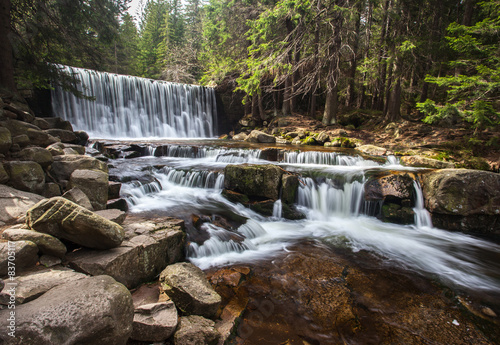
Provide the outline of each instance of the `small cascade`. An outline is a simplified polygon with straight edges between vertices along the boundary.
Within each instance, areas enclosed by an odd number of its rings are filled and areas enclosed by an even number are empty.
[[[240,149],[218,148],[216,149],[212,149],[205,151],[205,157],[215,159],[216,162],[233,164],[236,163],[250,163],[254,162],[258,160],[262,150],[256,149],[246,149],[244,150]]]
[[[414,181],[414,186],[416,198],[415,202],[415,206],[413,210],[415,214],[415,225],[419,228],[426,227],[430,228],[433,226],[430,214],[424,207],[424,202],[423,193],[420,184],[416,181]]]
[[[334,152],[323,152],[313,151],[295,152],[285,151],[284,156],[282,163],[297,164],[310,164],[333,165],[351,166],[360,165],[364,165],[367,163],[371,165],[378,165],[374,162],[365,160],[361,157],[357,156],[348,156]]]
[[[276,200],[273,206],[273,212],[272,217],[278,219],[282,218],[282,203],[281,199],[277,199],[279,200]]]
[[[166,182],[175,184],[181,186],[193,188],[218,189],[222,189],[219,187],[223,184],[223,179],[224,175],[222,173],[211,171],[194,171],[196,170],[189,171],[179,170],[166,167],[159,170],[156,176],[161,182]]]
[[[130,76],[107,73],[65,66],[61,66],[64,72],[74,76],[81,82],[77,88],[84,94],[96,100],[80,99],[59,87],[55,87],[52,91],[52,107],[54,113],[71,122],[76,129],[84,130],[94,137],[113,138],[142,138],[146,137],[175,138],[207,138],[215,136],[214,129],[216,125],[216,110],[215,91],[210,88],[198,86],[172,83]]]

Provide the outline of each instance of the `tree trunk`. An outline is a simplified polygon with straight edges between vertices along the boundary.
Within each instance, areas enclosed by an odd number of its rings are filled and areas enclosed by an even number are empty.
[[[291,76],[287,76],[285,81],[285,85],[283,97],[283,101],[282,112],[284,116],[292,115],[291,114],[291,84],[292,86]]]
[[[337,85],[333,85],[331,90],[327,92],[325,107],[322,123],[325,125],[335,124],[337,120],[336,118],[338,111],[338,90]]]
[[[473,11],[475,4],[476,1],[474,0],[467,0],[465,1],[464,14],[462,20],[462,25],[467,26],[471,26],[472,24]]]
[[[384,106],[384,89],[386,81],[387,66],[385,58],[385,41],[390,22],[389,11],[391,6],[392,0],[386,0],[384,4],[384,10],[382,30],[381,29],[380,45],[378,57],[379,73],[379,77],[376,84],[376,88],[373,94],[372,105],[373,108],[379,110],[383,110]]]
[[[12,33],[11,32],[10,22],[11,0],[0,0],[0,76],[0,89],[3,89],[13,93],[17,93],[16,83],[14,77],[14,70],[12,46],[10,41]]]
[[[389,100],[388,112],[386,118],[388,122],[393,122],[397,121],[401,118],[401,114],[400,110],[401,106],[401,77],[397,77],[397,79],[394,87],[392,91],[391,96]]]
[[[317,0],[317,19],[315,25],[314,53],[314,61],[313,68],[318,65],[319,55],[319,43],[320,25],[320,21],[319,14],[321,10],[321,0]],[[315,72],[312,89],[311,88],[310,109],[310,116],[315,119],[316,111],[316,98],[317,100],[316,92],[318,81],[318,72]]]
[[[357,67],[358,59],[359,36],[360,32],[361,20],[361,9],[357,8],[357,18],[355,26],[355,35],[354,40],[352,44],[352,58],[350,62],[350,68],[348,78],[348,84],[346,102],[346,106],[350,107],[354,104],[355,98],[355,79]]]
[[[257,96],[258,102],[258,107],[260,120],[262,121],[266,120],[266,116],[263,105],[263,97],[261,93],[260,92]]]

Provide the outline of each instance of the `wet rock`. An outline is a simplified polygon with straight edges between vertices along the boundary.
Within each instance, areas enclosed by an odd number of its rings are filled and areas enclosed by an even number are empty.
[[[16,285],[16,291],[15,298],[16,304],[23,304],[38,298],[46,292],[55,287],[69,282],[78,280],[88,277],[85,275],[66,268],[60,268],[58,269],[46,269],[34,272],[29,272],[16,276],[11,282]],[[10,295],[6,292],[0,293],[0,304],[8,305]]]
[[[25,215],[27,210],[43,199],[43,197],[39,195],[27,192],[20,191],[18,190],[4,185],[0,185],[0,221],[8,223],[14,222]]]
[[[409,174],[391,174],[384,176],[377,176],[371,177],[369,181],[365,185],[365,199],[370,201],[383,200],[395,203],[402,205],[402,200],[409,199],[413,199],[414,191],[414,180]]]
[[[74,132],[77,137],[77,144],[82,145],[86,145],[89,139],[89,135],[84,131],[83,130],[79,130]]]
[[[250,201],[247,195],[229,190],[225,189],[224,189],[221,194],[227,199],[232,202],[235,203],[246,204]]]
[[[204,273],[197,267],[190,263],[176,263],[165,268],[160,275],[160,282],[167,295],[173,300],[175,304],[184,314],[191,315],[199,315],[210,318],[215,315],[221,302],[221,297],[217,294],[209,283]]]
[[[191,316],[187,316],[181,317],[177,330],[174,335],[174,345],[186,345],[199,344],[214,345],[218,344],[220,338],[220,334],[215,327],[215,322],[200,316],[193,315]]]
[[[26,269],[34,266],[38,261],[38,249],[35,243],[28,241],[17,241],[13,242],[0,242],[0,276],[5,276],[9,272],[8,267],[8,260],[10,256],[12,259],[12,253],[14,253],[15,261],[15,273],[18,274]]]
[[[132,234],[136,231],[143,230],[141,235],[133,237],[123,242],[121,246],[105,251],[84,249],[68,254],[66,258],[72,268],[84,273],[92,275],[104,274],[109,275],[129,288],[134,288],[144,282],[151,281],[168,265],[178,261],[183,257],[185,234],[175,222],[166,222],[148,227],[149,222],[133,224],[127,227],[127,234]]]
[[[383,205],[382,210],[382,221],[399,224],[414,224],[414,218],[415,214],[412,208],[407,207],[403,207],[400,205],[392,203],[388,203]]]
[[[53,161],[52,155],[49,150],[39,147],[29,147],[22,150],[14,156],[21,161],[32,161],[37,163],[44,168],[48,167]]]
[[[0,153],[6,154],[10,149],[12,144],[12,139],[11,132],[7,129],[8,128],[0,127]]]
[[[357,146],[356,150],[369,155],[378,156],[382,156],[387,154],[387,149],[380,147],[372,145],[362,145],[358,147]]]
[[[252,130],[252,131],[249,135],[245,140],[245,141],[257,143],[275,143],[276,141],[275,137],[261,131],[256,130]]]
[[[48,129],[50,130],[45,130],[45,132],[54,137],[58,138],[64,143],[76,143],[78,140],[76,135],[71,131],[60,129]]]
[[[225,180],[225,188],[234,191],[245,194],[250,197],[257,197],[273,199],[275,200],[279,198],[279,193],[281,186],[281,178],[284,172],[283,170],[276,166],[272,165],[227,165],[224,170]]]
[[[45,147],[60,141],[60,139],[53,136],[43,131],[38,129],[28,128],[25,134],[29,137],[31,144],[38,146]]]
[[[108,172],[108,168],[106,163],[96,159],[92,157],[79,155],[65,155],[61,156],[54,156],[54,161],[51,167],[51,175],[60,180],[69,180],[72,173],[76,170],[95,170],[100,171],[106,173]]]
[[[4,167],[2,163],[0,163],[0,184],[4,184],[8,182],[9,180],[9,176]]]
[[[401,156],[400,161],[405,165],[415,167],[421,167],[437,169],[449,169],[455,167],[454,163],[449,162],[445,162],[438,160],[422,156],[416,155],[414,156]]]
[[[9,162],[5,162],[4,166],[10,178],[10,184],[15,188],[24,191],[35,193],[40,193],[44,187],[45,181],[45,174],[42,168],[38,163],[34,162],[24,162],[13,161]]]
[[[259,158],[262,159],[270,161],[278,161],[278,154],[279,150],[275,148],[266,148],[262,150]]]
[[[441,169],[443,170],[429,172],[422,175],[422,183],[425,205],[432,217],[433,224],[444,229],[471,232],[500,234],[500,175],[492,172],[464,169]]]
[[[35,300],[16,307],[16,338],[9,337],[7,332],[1,332],[0,338],[9,344],[95,344],[122,345],[126,343],[132,331],[133,311],[132,299],[129,291],[110,277],[106,276],[90,277],[57,286]],[[9,309],[0,311],[0,327],[6,330],[8,325]]]
[[[76,187],[73,187],[62,195],[62,197],[71,201],[91,211],[95,211],[87,195],[80,189]]]
[[[284,174],[282,177],[282,189],[281,198],[284,203],[288,204],[292,204],[295,202],[299,183],[299,180],[297,175],[290,175]]]
[[[127,214],[124,212],[120,210],[116,209],[108,209],[104,210],[100,210],[95,212],[97,214],[109,220],[118,224],[122,225],[126,218]]]
[[[14,241],[30,241],[36,244],[38,248],[41,253],[61,258],[65,256],[67,250],[65,245],[60,241],[56,238],[50,235],[30,230],[18,229],[8,229],[3,232],[2,237],[7,240]]]
[[[89,248],[104,249],[114,248],[120,245],[124,238],[124,232],[122,227],[62,197],[54,197],[54,198],[43,200],[35,205],[27,211],[26,218],[26,223],[30,228],[40,232],[46,233],[61,239],[65,239]]]
[[[152,304],[148,304],[136,307],[134,313],[133,330],[131,335],[131,339],[147,342],[160,342],[169,338],[174,332],[177,326],[178,318],[176,307],[172,301],[162,302]]]
[[[108,198],[108,174],[101,171],[89,170],[82,170],[78,169],[73,171],[69,180],[68,188],[78,188],[84,192],[88,197],[95,211],[96,210],[101,210],[105,209]]]
[[[246,133],[242,132],[238,134],[237,134],[232,137],[233,140],[239,141],[243,141],[247,139],[248,135]]]

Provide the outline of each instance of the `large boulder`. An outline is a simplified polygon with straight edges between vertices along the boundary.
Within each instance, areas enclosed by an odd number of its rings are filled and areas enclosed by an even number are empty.
[[[77,136],[71,131],[60,129],[49,129],[44,131],[45,132],[50,135],[54,137],[58,138],[64,143],[76,143],[78,140]]]
[[[455,167],[454,163],[441,161],[423,156],[417,155],[412,156],[401,156],[400,160],[404,165],[414,167],[422,167],[436,169],[449,169]]]
[[[246,141],[256,143],[275,143],[277,139],[273,136],[258,130],[252,130],[252,131],[248,136],[248,137],[244,139]]]
[[[380,147],[372,145],[362,145],[358,147],[355,149],[365,154],[375,156],[382,156],[387,154],[387,149]]]
[[[4,154],[8,152],[12,144],[12,138],[11,133],[7,128],[1,127],[0,128],[0,154]]]
[[[59,129],[69,131],[73,131],[73,128],[70,122],[59,117],[49,117],[44,119],[47,124],[48,122],[49,128],[54,129]]]
[[[62,196],[63,197],[87,209],[91,211],[94,211],[94,209],[89,198],[88,197],[81,189],[74,187],[65,192]]]
[[[4,185],[0,185],[0,221],[7,223],[15,222],[24,216],[28,210],[44,198],[40,195],[21,191]]]
[[[130,293],[124,286],[108,276],[98,276],[81,279],[57,286],[33,301],[15,307],[15,327],[9,328],[10,309],[0,310],[0,326],[4,331],[0,333],[0,338],[7,344],[94,344],[125,345],[131,334],[134,310]],[[9,335],[9,332],[14,332],[15,337]]]
[[[12,241],[30,241],[36,244],[40,252],[43,254],[49,255],[61,258],[63,258],[67,250],[65,245],[59,240],[53,236],[35,231],[22,229],[7,229],[2,233],[2,237],[7,240]]]
[[[53,136],[41,130],[32,128],[28,128],[26,132],[26,133],[30,140],[31,144],[38,146],[45,147],[60,141],[60,139]]]
[[[413,199],[414,191],[414,178],[408,174],[402,173],[404,174],[392,174],[381,176],[372,176],[365,184],[365,199],[372,201],[384,200],[390,202],[394,202],[401,204],[403,200],[408,200]]]
[[[445,229],[469,232],[500,234],[500,174],[478,170],[460,169],[443,169],[422,174],[422,183],[425,206],[430,213],[434,225]]]
[[[9,178],[9,176],[4,167],[2,163],[0,163],[0,184],[4,184],[8,182]]]
[[[78,170],[73,171],[70,177],[68,187],[66,188],[77,188],[84,192],[88,197],[94,210],[102,210],[106,208],[106,204],[108,200],[108,174],[97,170]]]
[[[174,302],[179,309],[186,315],[198,315],[210,318],[216,314],[221,302],[221,297],[211,286],[202,270],[190,263],[176,263],[165,268],[160,275],[160,281],[165,292]]]
[[[172,301],[168,301],[164,302],[161,302],[143,305],[136,307],[134,313],[133,330],[131,338],[135,340],[147,342],[161,342],[169,338],[174,332],[178,323],[178,317],[175,305]]]
[[[194,344],[215,345],[219,344],[220,334],[215,327],[215,322],[211,320],[202,317],[200,316],[193,315],[181,317],[176,333],[174,335],[174,345],[190,345]]]
[[[4,276],[11,272],[18,274],[27,268],[33,267],[38,262],[38,249],[35,243],[28,241],[12,241],[8,242],[0,242],[0,276]],[[15,266],[12,266],[13,262]],[[14,270],[11,269],[14,267]]]
[[[27,211],[26,218],[26,222],[29,227],[37,231],[49,234],[58,238],[65,239],[89,248],[102,249],[107,249],[116,247],[120,245],[124,238],[124,232],[121,226],[102,217],[62,197],[54,197],[50,199],[43,200],[35,205]]]
[[[274,199],[274,200],[278,199],[282,181],[282,176],[284,172],[281,168],[273,165],[250,165],[244,164],[242,165],[227,165],[224,170],[225,180],[225,187],[226,189],[241,193],[251,197]]]
[[[86,170],[88,169],[101,171],[108,174],[108,168],[106,163],[96,159],[92,157],[80,155],[59,155],[54,157],[54,161],[51,167],[51,175],[60,180],[69,180],[72,173],[76,170]]]
[[[0,127],[4,127],[8,129],[10,132],[12,137],[14,137],[20,135],[27,135],[28,128],[29,129],[40,130],[40,128],[32,124],[25,122],[17,120],[12,119],[8,119],[8,120],[0,122]]]
[[[21,161],[32,161],[37,163],[41,166],[45,168],[52,164],[53,160],[52,155],[49,150],[39,147],[29,147],[22,150],[14,156]]]
[[[6,162],[5,165],[6,170],[9,175],[10,179],[10,184],[15,188],[24,191],[35,193],[40,193],[45,185],[45,174],[42,168],[38,163],[28,161],[24,162],[14,161]]]
[[[178,221],[166,221],[162,223],[150,226],[150,222],[132,224],[126,228],[127,236],[133,237],[128,240],[124,241],[120,247],[105,251],[84,249],[68,254],[66,258],[72,268],[91,275],[108,274],[129,288],[135,288],[141,283],[153,280],[166,266],[182,259],[183,255],[185,235],[183,231],[183,223]],[[142,234],[136,236],[135,231]]]

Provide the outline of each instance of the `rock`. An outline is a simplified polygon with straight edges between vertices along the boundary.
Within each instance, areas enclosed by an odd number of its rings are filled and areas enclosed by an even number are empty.
[[[108,174],[108,169],[107,164],[96,159],[92,157],[79,155],[64,155],[62,156],[54,156],[54,161],[51,167],[50,171],[53,176],[60,181],[63,180],[69,180],[72,173],[76,170],[94,170],[101,171]]]
[[[59,129],[69,131],[73,131],[73,128],[70,122],[62,119],[63,118],[57,117],[47,117],[49,118],[44,118],[44,119],[49,125],[51,129]]]
[[[4,167],[2,163],[0,163],[0,184],[6,184],[9,180],[9,176]]]
[[[203,271],[197,267],[190,263],[177,263],[168,266],[161,272],[160,277],[161,286],[169,297],[173,300],[176,306],[186,315],[200,315],[209,318],[213,317],[216,313],[221,303],[221,297],[215,291],[209,283]]]
[[[30,140],[28,136],[24,134],[20,135],[17,135],[12,138],[12,142],[13,146],[15,144],[19,145],[19,147],[25,147],[29,145],[30,144]]]
[[[409,199],[414,200],[414,180],[409,174],[390,174],[382,177],[372,176],[365,184],[365,200],[375,201],[378,200],[384,200],[388,202],[393,202],[401,205],[403,200]]]
[[[127,214],[124,212],[120,210],[116,209],[107,209],[105,210],[101,210],[94,212],[97,214],[111,221],[121,225],[125,221]]]
[[[45,176],[44,172],[42,168],[38,163],[29,161],[25,162],[12,161],[10,162],[6,162],[4,166],[10,178],[10,184],[15,188],[24,191],[35,193],[40,193],[42,190],[45,183]]]
[[[388,203],[383,205],[382,210],[382,221],[399,224],[414,224],[414,218],[415,214],[412,208],[408,207],[403,207],[400,205],[392,203]]]
[[[68,187],[66,188],[78,188],[84,192],[88,197],[95,211],[96,210],[101,210],[105,209],[108,198],[108,174],[101,171],[89,170],[78,170],[73,171],[70,177]]]
[[[49,123],[43,118],[37,117],[35,117],[32,123],[38,127],[43,130],[46,130],[51,128]]]
[[[80,131],[75,131],[74,133],[77,137],[77,144],[84,145],[82,146],[86,145],[89,139],[89,135],[84,131],[82,130],[78,130]]]
[[[124,232],[122,227],[68,200],[61,197],[54,197],[54,198],[42,200],[27,211],[26,218],[26,223],[30,228],[40,232],[46,233],[61,239],[65,239],[86,247],[100,249],[107,249],[116,247],[120,245],[124,238]]]
[[[298,136],[294,138],[291,143],[293,145],[300,145],[302,144],[301,140]]]
[[[12,138],[11,133],[8,128],[0,127],[0,153],[6,154],[10,149],[12,144]]]
[[[52,153],[48,150],[40,147],[29,147],[22,150],[14,156],[21,161],[32,161],[37,163],[44,168],[47,168],[53,161]]]
[[[62,197],[71,201],[91,211],[94,211],[94,209],[90,201],[90,200],[84,192],[80,189],[76,187],[73,187],[62,195]]]
[[[39,297],[54,287],[73,281],[79,280],[88,277],[85,275],[66,268],[61,268],[59,269],[46,269],[39,271],[26,273],[21,275],[17,275],[11,282],[17,284],[15,298],[16,304],[22,304],[33,300]],[[9,300],[10,295],[5,292],[0,294],[0,304],[7,305]]]
[[[58,265],[62,263],[62,261],[60,258],[47,255],[42,255],[39,260],[40,264],[41,265],[47,268],[52,267]]]
[[[118,199],[108,200],[107,204],[106,209],[117,209],[126,212],[128,211],[128,204],[126,200],[127,199],[121,198]]]
[[[278,157],[279,151],[277,148],[265,148],[261,150],[260,156],[259,158],[264,160],[273,161],[275,162],[278,161]]]
[[[15,274],[17,275],[24,270],[31,267],[35,266],[38,261],[38,249],[36,244],[30,241],[13,241],[9,242],[0,242],[0,276],[4,276],[8,274],[8,262],[10,257],[14,256],[14,261],[10,261],[15,263]]]
[[[46,198],[49,198],[57,196],[61,196],[61,189],[59,185],[55,183],[46,183],[43,189],[42,195]]]
[[[16,322],[15,337],[11,337],[5,332],[0,333],[0,338],[7,344],[95,344],[122,345],[126,343],[132,331],[133,309],[132,299],[129,291],[110,277],[106,276],[98,276],[96,277],[89,277],[57,286],[35,300],[16,307]],[[8,329],[9,310],[5,309],[0,312],[0,328]]]
[[[320,143],[321,144],[323,144],[330,141],[330,137],[327,133],[323,131],[324,132],[319,133],[317,137],[316,136],[316,141]]]
[[[283,138],[277,137],[276,140],[276,144],[291,144],[291,141],[287,140]]]
[[[245,141],[257,143],[275,143],[276,141],[275,137],[261,131],[256,130],[252,130],[252,131],[249,136],[245,139]]]
[[[191,316],[187,316],[181,317],[177,330],[174,335],[174,345],[188,345],[199,344],[214,345],[218,344],[220,337],[220,333],[216,330],[214,321],[199,316],[193,315]]]
[[[67,250],[65,245],[60,241],[56,238],[50,235],[30,230],[18,229],[8,229],[3,232],[2,237],[7,240],[14,241],[30,241],[36,244],[38,248],[41,253],[61,258],[65,256]]]
[[[68,254],[66,258],[70,266],[76,270],[87,274],[94,275],[104,274],[109,275],[129,288],[134,288],[142,283],[154,280],[165,267],[182,259],[183,255],[185,235],[177,222],[166,222],[155,225],[149,222],[128,225],[127,236],[135,236],[125,242],[119,247],[104,251],[84,249]],[[140,231],[142,235],[135,235],[134,231]]]
[[[50,135],[54,137],[58,138],[64,143],[76,143],[78,140],[77,136],[71,131],[60,129],[51,129],[43,131]]]
[[[43,131],[38,129],[28,128],[26,133],[30,140],[31,144],[38,146],[45,147],[60,141],[61,140]]]
[[[243,141],[247,139],[248,137],[248,135],[247,134],[242,132],[242,133],[237,134],[231,138],[234,140],[239,141]]]
[[[174,332],[177,326],[178,318],[176,307],[172,301],[164,302],[143,305],[136,308],[134,312],[133,329],[131,336],[131,339],[147,342],[161,342],[169,338]]]
[[[55,156],[64,155],[65,153],[63,149],[64,149],[64,147],[62,143],[54,143],[56,144],[48,145],[46,149],[50,152],[52,156]]]
[[[9,119],[10,120],[2,121],[0,123],[0,128],[3,127],[7,128],[10,132],[12,137],[14,137],[20,135],[27,135],[28,129],[31,129],[40,131],[40,128],[32,124],[17,120]]]
[[[283,170],[276,166],[272,165],[252,165],[244,164],[242,165],[227,165],[224,170],[225,180],[225,188],[234,191],[244,194],[250,197],[262,197],[277,200],[279,197],[279,193],[281,186],[281,178],[284,172]]]
[[[4,109],[13,113],[17,115],[16,117],[20,120],[31,123],[34,119],[34,117],[30,112],[32,111],[26,105],[18,103],[15,104],[11,103],[12,104],[8,104],[4,105]]]
[[[378,156],[382,156],[387,154],[387,149],[380,147],[372,145],[362,145],[358,147],[357,146],[356,150],[369,155]]]
[[[122,184],[119,182],[109,181],[108,184],[108,199],[116,199],[120,198],[120,192]]]
[[[4,185],[0,185],[0,221],[7,223],[14,222],[25,215],[28,209],[44,198],[39,195],[27,192],[20,191],[18,190]]]
[[[283,174],[282,179],[282,187],[281,198],[282,202],[287,204],[291,204],[295,203],[299,182],[297,175],[293,175]]]
[[[495,173],[477,170],[461,169],[443,169],[422,174],[422,186],[425,202],[425,206],[430,213],[435,226],[450,230],[455,230],[467,232],[488,233],[500,234],[500,175]]]
[[[455,167],[454,163],[449,162],[445,162],[438,160],[422,156],[416,155],[414,156],[401,156],[400,161],[405,165],[415,167],[423,167],[437,169],[449,169]]]

